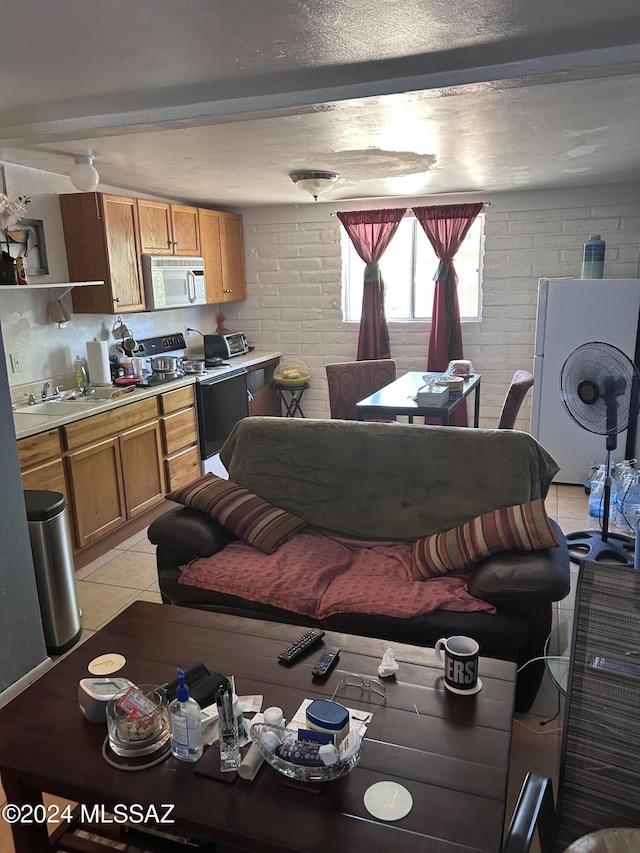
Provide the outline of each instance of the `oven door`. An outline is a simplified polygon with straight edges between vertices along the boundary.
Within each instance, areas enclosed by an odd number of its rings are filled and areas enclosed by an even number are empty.
[[[214,378],[196,382],[196,392],[199,432],[200,453],[201,459],[207,459],[218,452],[236,423],[240,420],[248,416],[248,394],[246,378],[246,372],[227,378]]]

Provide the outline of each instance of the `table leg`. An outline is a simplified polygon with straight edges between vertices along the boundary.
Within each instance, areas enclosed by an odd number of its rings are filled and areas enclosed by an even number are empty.
[[[24,807],[29,806],[33,807],[40,806],[39,812],[43,807],[42,792],[25,785],[21,778],[5,770],[2,774],[2,783],[6,796],[7,803],[15,804],[18,809],[22,809],[21,813],[24,819],[11,824],[15,853],[51,853],[46,822],[36,822],[33,818],[33,812],[28,812]],[[32,822],[26,822],[30,813],[32,817]]]
[[[480,381],[475,389],[474,406],[474,428],[478,428],[479,426],[480,395]]]

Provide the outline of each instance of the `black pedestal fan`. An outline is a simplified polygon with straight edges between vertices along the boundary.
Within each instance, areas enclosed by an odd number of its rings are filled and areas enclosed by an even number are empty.
[[[570,353],[561,370],[560,379],[560,393],[567,412],[579,426],[593,433],[606,436],[606,464],[602,529],[570,533],[565,535],[570,549],[577,549],[570,557],[575,563],[585,558],[592,561],[634,564],[634,538],[609,532],[611,485],[611,455],[617,446],[617,435],[627,429],[637,416],[640,403],[640,374],[635,364],[617,347],[603,342],[590,342],[581,345]]]

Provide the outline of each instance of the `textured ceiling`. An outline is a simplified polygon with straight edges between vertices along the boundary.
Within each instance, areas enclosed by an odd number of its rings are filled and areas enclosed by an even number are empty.
[[[640,179],[640,4],[629,0],[564,2],[513,0],[306,0],[101,0],[5,0],[4,19],[21,38],[4,39],[0,59],[0,159],[68,175],[74,153],[94,153],[103,184],[138,192],[230,207],[314,201],[291,183],[289,172],[302,168],[335,170],[342,178],[322,200],[560,187]]]

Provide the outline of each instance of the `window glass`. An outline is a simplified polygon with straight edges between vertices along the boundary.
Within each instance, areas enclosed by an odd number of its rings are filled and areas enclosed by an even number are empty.
[[[388,320],[404,321],[409,320],[427,321],[431,319],[435,285],[433,278],[439,262],[423,229],[413,216],[404,216],[383,257],[380,265],[385,287],[385,309]],[[455,262],[458,279],[458,297],[462,321],[480,319],[481,297],[481,265],[484,217],[480,215],[476,218],[456,256]],[[359,322],[361,313],[364,271],[365,265],[356,252],[347,233],[342,230],[343,261],[343,307],[346,320]]]

